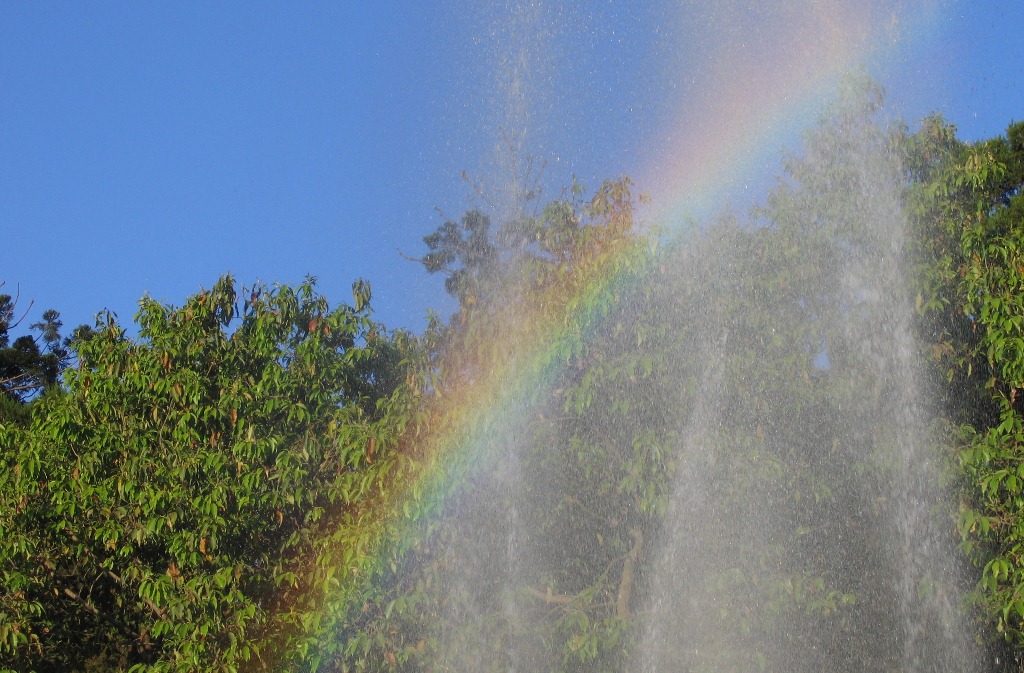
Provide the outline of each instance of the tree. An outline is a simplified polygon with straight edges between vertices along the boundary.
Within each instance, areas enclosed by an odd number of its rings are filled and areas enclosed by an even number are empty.
[[[18,299],[6,294],[0,294],[0,420],[11,420],[24,417],[25,403],[57,385],[60,373],[70,362],[69,349],[71,338],[62,338],[60,332],[62,325],[58,311],[51,309],[44,311],[40,321],[30,324],[30,330],[37,332],[36,336],[26,334],[11,340],[11,331],[27,317],[28,309],[19,314],[17,305]],[[75,331],[85,338],[88,332],[80,328]]]
[[[609,181],[589,200],[577,189],[532,217],[517,217],[497,225],[474,216],[427,239],[435,263],[427,267],[459,279],[451,288],[461,310],[438,336],[424,388],[432,433],[423,440],[443,444],[447,480],[413,506],[423,522],[377,603],[366,604],[358,629],[383,635],[347,665],[383,668],[391,662],[408,670],[622,670],[631,666],[689,670],[817,670],[827,667],[856,671],[925,665],[956,668],[972,658],[965,634],[940,628],[956,573],[932,559],[950,542],[939,469],[928,469],[927,413],[906,390],[914,370],[898,344],[911,336],[908,296],[901,288],[901,167],[891,154],[893,138],[873,121],[881,99],[876,88],[861,85],[853,90],[808,137],[806,153],[787,162],[787,173],[752,223],[727,217],[677,238],[635,231],[629,181]]]
[[[861,82],[812,131],[765,203],[747,220],[728,215],[677,235],[637,231],[631,181],[610,180],[589,196],[578,184],[541,210],[496,222],[475,211],[427,236],[426,269],[445,274],[460,311],[445,325],[436,319],[420,340],[388,331],[370,319],[368,285],[355,284],[353,305],[330,309],[313,284],[237,291],[228,277],[176,308],[143,299],[134,340],[109,315],[92,338],[73,343],[77,366],[64,372],[64,393],[40,397],[27,425],[0,425],[0,663],[18,670],[619,671],[632,668],[700,671],[970,669],[972,652],[948,607],[959,580],[945,553],[951,515],[938,448],[962,459],[965,492],[960,522],[965,544],[982,566],[981,597],[990,617],[1013,639],[1021,638],[1019,539],[1021,360],[1019,274],[1021,131],[971,149],[942,120],[928,120],[917,135],[877,125],[881,91]],[[919,376],[910,345],[915,333],[936,365],[933,380]],[[913,391],[932,391],[948,411],[939,425]],[[908,196],[916,236],[905,239],[902,189]],[[913,275],[920,317],[911,320]],[[912,250],[913,274],[900,262]]]
[[[533,528],[533,513],[522,507],[519,488],[545,476],[547,460],[557,461],[567,447],[561,444],[545,458],[537,441],[558,428],[543,420],[554,382],[544,373],[561,369],[569,358],[584,367],[581,316],[596,321],[606,307],[606,289],[592,285],[595,278],[628,274],[630,265],[643,265],[645,243],[631,231],[633,204],[629,180],[608,181],[588,200],[578,185],[534,216],[518,216],[494,230],[483,215],[467,215],[464,227],[448,222],[426,241],[431,250],[425,260],[428,268],[459,280],[448,287],[460,300],[460,310],[449,326],[439,326],[425,336],[428,358],[420,370],[424,423],[417,423],[407,440],[419,444],[420,473],[432,477],[414,491],[409,507],[408,554],[398,556],[376,600],[367,602],[351,622],[351,654],[338,666],[372,670],[393,661],[409,670],[500,669],[514,656],[525,669],[561,659],[564,639],[541,643],[552,619],[511,624],[502,604],[512,601],[545,610],[545,587],[540,564],[530,569],[525,547],[516,561],[504,556],[509,511],[518,509]],[[508,419],[524,434],[510,441]],[[550,494],[538,480],[532,495]],[[557,492],[564,497],[570,484],[562,483]],[[601,582],[609,587],[617,581],[609,576]],[[513,575],[494,582],[495,575]]]
[[[306,658],[329,626],[323,607],[338,594],[335,580],[348,533],[392,464],[394,430],[386,402],[403,376],[403,350],[409,343],[402,334],[389,335],[369,318],[368,287],[357,283],[355,304],[331,309],[310,280],[297,287],[255,287],[237,296],[232,278],[226,277],[176,308],[144,298],[138,315],[139,337],[132,340],[109,314],[91,339],[74,343],[78,366],[65,372],[65,394],[44,397],[33,410],[30,426],[0,426],[0,528],[0,662],[17,670],[68,671],[102,668],[137,671],[260,670]]]
[[[955,138],[955,128],[937,117],[929,119],[918,133],[906,137],[907,152],[912,156],[919,181],[913,194],[914,215],[922,231],[922,254],[931,272],[924,276],[919,304],[937,368],[950,382],[945,411],[952,431],[948,443],[958,457],[965,488],[959,524],[965,548],[982,570],[976,603],[1014,650],[1012,658],[1019,663],[1024,639],[1024,562],[1021,557],[1020,500],[1024,487],[1019,468],[1024,440],[1024,306],[1021,291],[1024,273],[1024,123],[1010,124],[1005,136],[968,146]]]

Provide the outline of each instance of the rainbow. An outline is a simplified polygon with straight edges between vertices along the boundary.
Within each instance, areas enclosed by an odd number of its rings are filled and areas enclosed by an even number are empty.
[[[655,134],[660,150],[648,153],[648,161],[639,171],[640,182],[653,198],[645,218],[670,226],[685,217],[709,218],[729,204],[751,203],[762,194],[767,178],[776,172],[784,149],[798,143],[800,131],[811,126],[834,99],[841,77],[863,69],[883,78],[890,62],[932,33],[945,4],[926,0],[910,3],[809,0],[781,3],[759,3],[731,0],[702,11],[689,1],[677,21],[698,22],[709,35],[727,35],[727,39],[717,40],[694,62],[674,64],[675,71],[700,74],[676,89],[671,121]],[[697,28],[679,32],[692,35]],[[669,80],[686,81],[681,75]]]
[[[755,9],[753,2],[725,1],[705,11],[697,0],[688,1],[673,20],[688,27],[680,34],[709,35],[716,46],[700,53],[698,61],[674,64],[678,72],[699,73],[678,88],[677,115],[659,134],[658,148],[640,172],[640,182],[651,198],[638,214],[664,231],[679,230],[680,222],[706,219],[717,210],[756,189],[766,170],[776,172],[782,147],[825,110],[844,72],[882,64],[889,55],[933,24],[943,5],[925,0],[899,10],[883,9],[892,3],[861,0],[800,0],[783,8]],[[403,440],[415,446],[396,468],[399,477],[356,524],[366,528],[363,545],[345,554],[339,575],[343,585],[373,576],[387,554],[393,559],[412,542],[424,520],[442,515],[465,481],[495,465],[495,433],[515,426],[518,412],[550,387],[558,373],[557,364],[586,351],[588,334],[600,328],[607,299],[639,276],[638,260],[647,255],[651,240],[625,237],[582,266],[581,273],[529,306],[511,306],[493,322],[507,329],[500,336],[501,357],[492,359],[490,369],[474,371],[472,378],[445,385],[424,434]],[[327,600],[339,625],[358,590],[352,589]],[[480,353],[456,351],[450,356],[453,362],[478,360]]]

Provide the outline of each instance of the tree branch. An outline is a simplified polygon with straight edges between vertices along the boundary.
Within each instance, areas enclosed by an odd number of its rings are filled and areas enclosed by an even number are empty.
[[[628,553],[624,562],[620,578],[616,604],[616,616],[621,619],[628,619],[630,615],[629,603],[631,596],[636,562],[642,548],[643,540],[643,534],[641,528],[633,528],[629,531],[634,540],[633,546]]]
[[[559,594],[554,594],[549,586],[546,592],[527,585],[523,590],[528,594],[543,601],[548,604],[567,605],[577,600],[578,596]]]
[[[133,630],[128,625],[101,611],[87,599],[83,597],[78,593],[67,587],[63,587],[62,591],[63,595],[71,599],[84,609],[100,620],[112,626],[124,636],[134,642],[138,642],[143,650],[151,650],[153,645],[146,634],[145,630],[140,633]]]

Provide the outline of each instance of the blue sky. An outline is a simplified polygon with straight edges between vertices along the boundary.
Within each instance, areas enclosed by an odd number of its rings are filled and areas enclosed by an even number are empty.
[[[423,254],[422,238],[447,218],[479,203],[459,175],[464,170],[498,194],[504,170],[496,128],[530,128],[527,150],[546,161],[543,180],[551,192],[577,174],[585,184],[635,171],[658,145],[657,128],[668,114],[666,57],[681,63],[701,49],[699,26],[675,36],[662,17],[679,12],[680,2],[475,3],[384,0],[380,2],[292,3],[61,3],[11,2],[0,5],[0,223],[3,291],[36,301],[31,320],[43,308],[57,308],[69,326],[91,321],[96,312],[109,307],[128,323],[143,293],[175,304],[230,270],[239,281],[299,282],[308,274],[319,276],[321,289],[333,302],[349,300],[352,280],[365,277],[373,285],[376,316],[390,326],[420,330],[429,307],[450,312],[441,283],[401,256]],[[1024,115],[1024,2],[945,3],[886,64],[868,66],[887,88],[894,111],[909,121],[940,110],[971,140],[991,136]],[[516,71],[528,103],[518,104],[508,84]]]

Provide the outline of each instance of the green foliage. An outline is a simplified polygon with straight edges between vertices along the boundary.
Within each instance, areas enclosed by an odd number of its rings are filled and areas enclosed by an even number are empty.
[[[1008,641],[1024,647],[1024,560],[1021,556],[1021,463],[1024,440],[1024,399],[1020,399],[1024,381],[1024,215],[1024,123],[1011,124],[1005,136],[970,146],[956,141],[953,128],[937,118],[927,120],[921,131],[907,139],[909,150],[918,163],[911,204],[922,232],[923,257],[931,264],[919,302],[935,359],[951,385],[946,407],[951,424],[960,431],[951,437],[966,483],[960,523],[965,548],[982,569],[978,590],[980,606]]]
[[[56,387],[60,373],[70,362],[70,338],[63,338],[60,333],[62,323],[58,312],[52,309],[44,311],[40,321],[30,324],[30,330],[37,332],[37,337],[27,334],[11,339],[11,332],[27,315],[28,309],[19,315],[16,298],[0,293],[0,420],[24,420],[28,414],[25,403],[45,392]],[[88,338],[88,328],[79,327],[75,334],[81,338]]]
[[[890,158],[888,137],[874,119],[880,98],[876,89],[856,87],[805,140],[805,152],[786,161],[786,172],[751,225],[724,217],[660,259],[664,270],[652,278],[655,311],[646,321],[658,320],[669,337],[651,349],[659,355],[656,387],[678,419],[663,433],[677,475],[677,505],[665,525],[677,547],[670,558],[686,559],[685,571],[666,560],[657,570],[682,597],[658,598],[668,606],[649,627],[673,643],[673,634],[686,633],[685,645],[649,653],[655,666],[669,670],[887,670],[899,665],[899,604],[916,606],[915,619],[927,624],[927,612],[900,589],[901,578],[919,564],[913,557],[898,561],[891,549],[905,543],[891,522],[901,515],[899,500],[918,497],[900,471],[900,455],[923,420],[904,412],[910,405],[901,394],[908,371],[888,346],[899,328],[898,263],[898,164]]]
[[[459,223],[447,220],[437,231],[423,239],[431,251],[423,258],[423,264],[429,273],[444,272],[447,276],[445,284],[448,292],[464,303],[473,303],[484,290],[490,273],[497,261],[497,250],[491,243],[490,218],[478,211],[470,211],[465,214]]]
[[[28,427],[0,426],[3,465],[0,469],[0,662],[18,670],[86,670],[103,662],[120,671],[256,670],[289,660],[322,636],[316,624],[335,589],[333,556],[347,541],[335,537],[389,469],[394,435],[388,428],[385,400],[402,376],[401,339],[388,339],[367,316],[368,287],[356,285],[356,307],[330,308],[309,281],[297,287],[254,287],[239,298],[229,276],[176,309],[144,298],[138,315],[139,337],[132,340],[109,315],[91,339],[76,343],[78,366],[65,372],[66,393],[41,399]]]
[[[889,466],[881,459],[896,441],[890,424],[878,428],[890,399],[878,393],[893,382],[865,363],[866,307],[852,307],[843,273],[853,261],[889,243],[870,226],[878,212],[864,205],[899,175],[885,159],[889,139],[872,124],[878,96],[872,90],[839,109],[833,121],[809,139],[809,157],[788,162],[789,180],[774,191],[756,226],[726,218],[683,240],[660,246],[632,231],[633,200],[628,180],[607,182],[588,201],[577,187],[533,217],[516,217],[470,247],[449,227],[426,239],[433,252],[445,250],[444,263],[427,269],[460,272],[460,286],[488,289],[458,296],[461,307],[437,354],[440,396],[473,401],[472,409],[502,409],[501,418],[476,418],[471,440],[479,455],[503,456],[487,475],[464,466],[456,499],[406,567],[407,581],[442,592],[425,603],[435,623],[417,623],[406,642],[426,642],[425,654],[411,657],[424,670],[503,670],[512,665],[533,670],[618,671],[635,664],[639,635],[652,628],[691,634],[702,651],[659,653],[667,670],[743,670],[764,666],[786,670],[791,652],[816,653],[808,668],[840,660],[852,670],[883,668],[893,650],[863,651],[861,639],[894,632],[897,568],[881,568],[888,510],[863,494],[879,490]],[[698,503],[688,512],[690,539],[701,541],[677,586],[690,602],[670,612],[669,624],[644,624],[644,613],[659,597],[652,578],[662,570],[659,541],[666,537],[671,489],[679,478]],[[838,633],[826,648],[811,634]],[[830,367],[814,364],[826,352]]]
[[[620,298],[594,280],[604,277],[625,280],[642,272],[649,254],[632,228],[633,200],[628,179],[607,182],[589,198],[578,184],[533,216],[519,215],[491,232],[489,221],[471,246],[472,232],[456,238],[449,222],[426,240],[433,253],[444,253],[444,267],[426,266],[459,278],[460,287],[474,287],[471,293],[452,292],[460,299],[460,311],[449,326],[426,338],[436,344],[430,351],[429,433],[425,441],[439,441],[448,452],[442,504],[433,511],[445,518],[420,530],[416,548],[393,579],[395,587],[416,587],[414,604],[395,601],[405,609],[397,622],[393,611],[390,623],[404,638],[404,648],[389,650],[409,670],[504,670],[512,663],[539,671],[584,665],[593,670],[626,663],[633,605],[632,574],[643,546],[637,530],[626,521],[643,483],[590,512],[596,525],[573,529],[573,522],[592,503],[572,500],[575,486],[588,495],[598,483],[613,490],[628,457],[617,448],[609,455],[566,436],[564,418],[591,412],[583,391],[569,391],[579,375],[602,379],[596,360],[589,360],[584,336],[601,324]],[[511,508],[517,510],[530,534],[519,556],[526,565],[511,571],[518,581],[487,580],[506,566],[503,524]],[[509,422],[520,428],[523,492],[512,493],[501,482],[510,458]],[[627,456],[657,451],[639,436]],[[563,480],[577,466],[600,471]],[[570,395],[578,401],[576,413],[568,410]],[[595,548],[594,530],[606,533]],[[388,650],[369,660],[387,661]],[[552,574],[560,558],[568,565]],[[589,553],[580,553],[579,541],[583,539]]]
[[[461,310],[447,325],[435,320],[420,340],[387,331],[370,319],[370,287],[357,281],[351,306],[330,307],[312,283],[239,291],[228,277],[176,307],[142,300],[134,339],[110,316],[66,352],[57,314],[44,313],[37,340],[8,343],[14,302],[0,297],[0,375],[50,388],[27,408],[18,389],[0,398],[25,423],[0,423],[0,665],[19,671],[503,671],[622,671],[643,662],[668,670],[888,670],[897,668],[904,617],[915,616],[925,644],[946,637],[926,606],[951,592],[948,576],[922,577],[923,555],[895,520],[909,501],[933,512],[928,524],[947,528],[947,506],[902,463],[905,444],[935,442],[957,461],[963,494],[959,525],[965,548],[980,566],[979,602],[1006,638],[1024,645],[1023,472],[1024,306],[1024,125],[1012,125],[1005,137],[968,147],[941,118],[928,118],[918,133],[876,125],[881,91],[863,83],[847,90],[749,223],[728,215],[680,237],[636,232],[631,181],[607,181],[591,195],[577,183],[545,208],[498,223],[475,211],[427,236],[426,271],[444,274]],[[946,414],[935,428],[901,392],[913,372],[879,345],[912,330],[935,367],[931,390]],[[913,325],[875,296],[901,279],[900,253],[912,252],[914,289],[919,318]],[[900,237],[901,186],[916,231],[908,242]],[[646,652],[644,634],[688,634],[688,643],[670,636]],[[659,547],[671,537],[685,565]],[[78,366],[57,374],[72,354]]]

